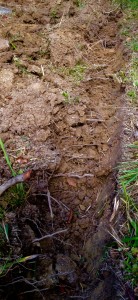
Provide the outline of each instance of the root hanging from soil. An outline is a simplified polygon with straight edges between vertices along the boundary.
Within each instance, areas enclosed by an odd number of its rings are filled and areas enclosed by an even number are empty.
[[[16,176],[10,179],[6,182],[4,184],[0,185],[0,196],[8,189],[13,186],[19,183],[25,182],[25,181],[30,179],[31,173],[33,171],[29,170],[28,171],[22,174]]]

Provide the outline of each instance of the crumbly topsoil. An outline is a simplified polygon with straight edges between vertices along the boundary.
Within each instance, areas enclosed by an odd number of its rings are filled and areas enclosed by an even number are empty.
[[[119,72],[124,64],[127,57],[119,37],[119,21],[121,17],[121,11],[112,6],[110,2],[105,0],[73,1],[24,0],[6,1],[2,4],[12,8],[12,14],[5,16],[0,16],[0,37],[9,41],[10,45],[0,51],[0,135],[4,142],[14,169],[19,170],[33,169],[33,174],[29,186],[30,192],[25,201],[20,207],[13,208],[3,200],[7,210],[6,217],[10,229],[9,241],[13,257],[17,259],[20,255],[24,256],[38,254],[37,258],[23,266],[19,264],[14,270],[8,272],[5,289],[3,279],[0,279],[1,298],[6,299],[70,299],[89,299],[94,300],[119,299],[115,285],[114,271],[107,272],[102,265],[106,245],[110,240],[110,220],[113,209],[113,201],[116,191],[116,166],[121,157],[121,140],[123,116],[122,112],[124,87],[119,80]],[[11,176],[1,151],[0,156],[1,170],[1,183]],[[68,231],[40,241],[31,242],[47,234],[51,234],[64,229]],[[52,211],[50,215],[50,202],[51,203]]]

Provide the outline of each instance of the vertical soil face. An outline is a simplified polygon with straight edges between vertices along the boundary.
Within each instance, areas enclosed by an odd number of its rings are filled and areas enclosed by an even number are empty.
[[[0,50],[0,135],[4,142],[14,169],[33,169],[34,176],[31,186],[31,194],[23,204],[13,212],[10,203],[6,204],[7,214],[7,222],[10,228],[10,246],[12,250],[12,257],[16,257],[36,254],[38,256],[26,265],[26,269],[18,266],[14,276],[10,270],[5,280],[7,281],[6,290],[1,279],[2,299],[28,299],[32,298],[39,299],[115,299],[114,282],[113,274],[103,275],[96,275],[102,268],[102,262],[106,245],[110,239],[109,232],[116,186],[116,173],[115,168],[121,157],[120,149],[122,126],[122,115],[121,111],[124,89],[119,80],[119,72],[124,63],[123,50],[119,36],[118,22],[121,16],[121,11],[110,6],[110,1],[103,0],[79,1],[23,1],[5,1],[4,5],[8,5],[14,12],[8,16],[0,16],[1,27],[0,32],[1,38],[8,40],[10,44]],[[10,175],[0,152],[1,170],[1,182]],[[66,231],[45,239],[39,240],[45,235],[68,229]]]

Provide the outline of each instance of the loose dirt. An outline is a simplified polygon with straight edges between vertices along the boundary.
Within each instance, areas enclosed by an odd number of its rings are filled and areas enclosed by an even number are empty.
[[[115,277],[114,272],[106,271],[103,263],[105,247],[110,240],[110,221],[113,210],[113,202],[116,192],[116,167],[121,157],[121,141],[123,114],[122,112],[124,87],[120,81],[119,72],[125,62],[126,56],[119,35],[119,21],[121,17],[121,11],[111,5],[110,1],[103,0],[79,1],[43,1],[19,0],[13,1],[5,0],[3,4],[12,9],[12,14],[0,17],[0,38],[7,40],[1,48],[0,57],[0,135],[4,142],[14,169],[19,170],[33,169],[33,175],[29,185],[30,192],[23,204],[17,208],[13,210],[9,204],[5,204],[7,211],[6,216],[10,231],[9,237],[12,254],[14,258],[36,254],[35,259],[27,262],[25,267],[19,264],[14,272],[9,270],[6,281],[6,289],[1,281],[1,295],[2,299],[56,299],[120,299],[115,288]],[[0,155],[1,169],[1,183],[11,176],[1,151]],[[41,240],[42,236],[60,231],[67,230],[52,237]]]

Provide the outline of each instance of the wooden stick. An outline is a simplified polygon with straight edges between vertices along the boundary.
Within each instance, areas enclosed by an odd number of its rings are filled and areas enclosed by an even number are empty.
[[[23,182],[29,179],[32,171],[30,170],[22,174],[16,176],[10,179],[6,182],[0,186],[0,196],[9,188],[12,186],[16,185],[15,184]]]

